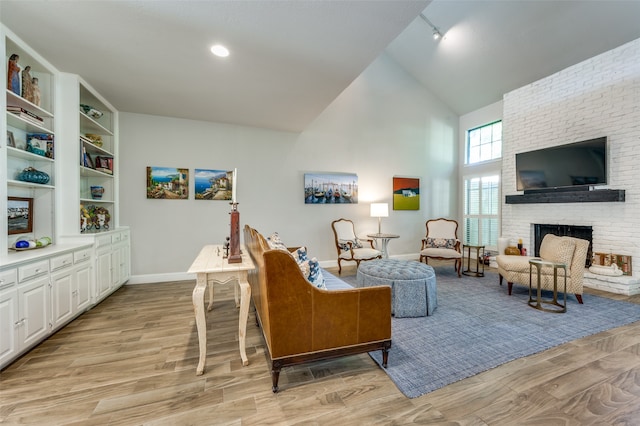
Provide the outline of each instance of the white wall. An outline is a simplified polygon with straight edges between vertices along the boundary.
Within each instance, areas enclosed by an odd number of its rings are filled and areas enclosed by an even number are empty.
[[[120,178],[121,224],[131,226],[132,283],[186,278],[185,272],[203,245],[222,243],[229,232],[228,202],[194,200],[192,175],[195,168],[222,169],[238,168],[238,197],[241,225],[249,224],[266,235],[277,230],[286,244],[292,246],[303,245],[326,266],[334,264],[336,256],[330,222],[341,217],[355,220],[358,235],[377,231],[377,219],[369,217],[369,203],[374,202],[389,202],[391,216],[382,220],[382,231],[401,235],[389,245],[390,255],[417,259],[426,219],[439,216],[458,217],[458,117],[384,53],[360,76],[301,134],[297,134],[231,125],[127,113],[120,115]],[[359,179],[359,205],[304,205],[303,178],[305,172],[356,172]],[[191,177],[189,200],[147,200],[146,191],[146,166],[164,166],[189,168]],[[421,207],[419,211],[393,211],[392,206],[392,176],[417,177],[421,179]]]
[[[640,177],[638,166],[640,162],[640,38],[615,49],[566,69],[549,77],[504,95],[503,146],[504,150],[502,190],[504,195],[516,194],[515,153],[604,136],[608,138],[609,188],[626,190],[626,202],[546,204],[504,204],[502,220],[503,237],[522,238],[525,246],[532,250],[531,223],[542,223],[593,226],[593,249],[597,252],[609,252],[633,256],[635,265],[633,276],[638,277],[640,270]]]

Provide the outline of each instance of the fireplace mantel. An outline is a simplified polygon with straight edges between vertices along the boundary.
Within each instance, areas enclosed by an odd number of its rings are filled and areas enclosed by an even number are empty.
[[[506,195],[505,200],[506,204],[521,204],[544,203],[572,203],[595,202],[625,202],[625,190],[607,189],[599,189],[601,190],[581,191],[545,192],[516,195]]]

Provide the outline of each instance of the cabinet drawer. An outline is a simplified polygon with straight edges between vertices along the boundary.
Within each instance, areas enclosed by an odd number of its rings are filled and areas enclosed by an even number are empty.
[[[105,235],[96,238],[96,247],[100,247],[111,244],[111,236],[109,235]]]
[[[79,250],[73,253],[73,257],[74,263],[78,263],[90,260],[91,258],[92,248],[88,248],[83,250]]]
[[[12,270],[8,270],[0,272],[0,290],[11,286],[16,284],[17,282],[17,274],[16,269],[10,269]]]
[[[19,267],[18,272],[19,282],[21,283],[32,278],[43,275],[48,274],[49,271],[48,266],[48,260],[42,260],[25,266]]]
[[[73,264],[73,253],[69,253],[52,258],[51,257],[50,263],[51,271],[55,271],[61,268],[67,267]]]
[[[117,243],[121,241],[121,233],[116,233],[112,235],[112,240],[110,241],[114,244]]]

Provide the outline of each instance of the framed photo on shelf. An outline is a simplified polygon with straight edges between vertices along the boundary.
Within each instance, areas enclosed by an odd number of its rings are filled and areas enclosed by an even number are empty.
[[[9,196],[7,206],[8,230],[8,235],[29,233],[33,232],[33,198],[15,197]]]
[[[7,146],[16,148],[15,147],[15,142],[13,134],[13,132],[9,131],[7,131]]]

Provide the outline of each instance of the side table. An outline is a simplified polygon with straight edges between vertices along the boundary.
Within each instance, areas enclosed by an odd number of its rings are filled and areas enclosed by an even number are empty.
[[[467,249],[467,262],[466,269],[462,271],[462,274],[469,276],[480,277],[484,277],[484,269],[485,245],[471,245],[463,244],[463,263],[464,261],[464,250]],[[471,270],[471,253],[472,249],[475,249],[475,270]],[[483,260],[480,262],[480,255]]]
[[[206,317],[204,303],[204,296],[207,286],[209,290],[209,303],[206,311],[212,311],[214,293],[213,284],[225,285],[230,284],[235,286],[234,291],[236,307],[240,308],[238,324],[239,348],[243,367],[249,364],[245,348],[246,326],[248,316],[251,294],[251,289],[247,279],[248,271],[256,269],[247,250],[241,246],[242,262],[229,264],[228,259],[223,257],[223,247],[219,245],[205,245],[187,272],[191,274],[196,274],[196,285],[192,294],[199,344],[199,360],[195,375],[203,375],[205,366],[207,342]],[[238,287],[240,291],[240,300],[238,303]]]
[[[399,238],[399,235],[392,234],[378,233],[373,234],[367,234],[367,237],[372,238],[376,240],[382,240],[380,245],[383,258],[388,259],[388,251],[387,247],[390,239]]]
[[[536,309],[547,312],[560,313],[565,313],[567,309],[567,265],[563,263],[546,261],[539,258],[536,258],[529,260],[530,270],[529,300],[528,305]],[[552,300],[542,299],[541,291],[541,271],[543,267],[553,267],[553,296]],[[558,273],[558,269],[562,269],[564,273],[564,287],[563,291],[564,297],[564,304],[559,303],[557,299],[557,294],[558,290],[557,285]],[[532,297],[532,270],[534,266],[536,268],[537,276],[537,287],[536,298]],[[543,308],[543,304],[554,306],[556,308]]]

